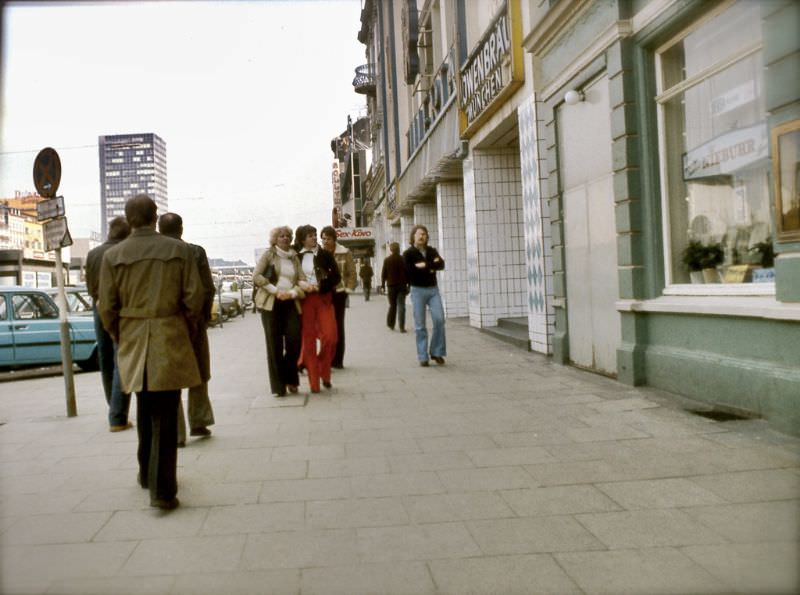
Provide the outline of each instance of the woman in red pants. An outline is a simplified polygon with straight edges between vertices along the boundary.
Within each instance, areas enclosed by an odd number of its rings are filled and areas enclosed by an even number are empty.
[[[306,284],[302,286],[306,296],[302,303],[302,315],[301,319],[303,347],[300,360],[307,370],[311,393],[320,392],[320,379],[326,388],[331,388],[331,365],[335,352],[337,341],[337,333],[333,299],[333,293],[340,280],[340,275],[334,256],[317,245],[317,229],[309,224],[297,228],[295,235],[296,245],[300,248],[299,253],[302,269],[306,276]],[[319,350],[316,346],[319,339]]]

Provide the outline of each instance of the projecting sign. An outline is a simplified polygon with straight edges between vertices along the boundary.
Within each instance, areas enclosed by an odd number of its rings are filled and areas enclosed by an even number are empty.
[[[346,242],[348,241],[369,240],[373,241],[375,236],[373,228],[359,227],[355,228],[336,228],[337,237],[337,241],[342,241]]]
[[[67,226],[67,221],[65,217],[60,217],[47,222],[43,224],[45,250],[50,251],[72,245],[73,242]]]
[[[61,166],[60,159],[57,153],[54,149],[48,147],[40,151],[35,159],[33,171],[34,184],[39,195],[45,198],[51,198],[55,197],[60,183],[61,171]]]
[[[39,222],[49,219],[61,217],[65,214],[63,195],[50,199],[42,200],[37,203],[37,218]]]

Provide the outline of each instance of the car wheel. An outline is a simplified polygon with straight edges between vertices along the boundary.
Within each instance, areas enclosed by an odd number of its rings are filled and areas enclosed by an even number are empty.
[[[85,360],[79,361],[77,364],[81,370],[88,372],[96,371],[99,370],[99,363],[97,350],[96,346],[93,351],[91,356]]]

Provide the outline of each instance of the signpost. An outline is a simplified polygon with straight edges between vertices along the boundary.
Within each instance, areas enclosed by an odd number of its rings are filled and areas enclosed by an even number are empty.
[[[77,416],[70,332],[67,316],[67,308],[64,284],[64,276],[61,249],[72,244],[72,240],[68,230],[64,207],[63,197],[56,197],[61,175],[61,165],[59,156],[55,150],[48,147],[39,152],[35,160],[33,170],[34,184],[39,195],[48,200],[42,201],[37,205],[37,217],[39,221],[44,221],[45,251],[55,250],[56,259],[57,301],[59,312],[62,368],[65,382],[67,417]]]

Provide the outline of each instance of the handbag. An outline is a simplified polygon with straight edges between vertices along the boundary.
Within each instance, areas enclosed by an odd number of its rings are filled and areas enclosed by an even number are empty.
[[[268,281],[269,283],[273,284],[273,285],[277,283],[278,279],[277,271],[274,263],[270,263],[265,271],[264,276]]]

